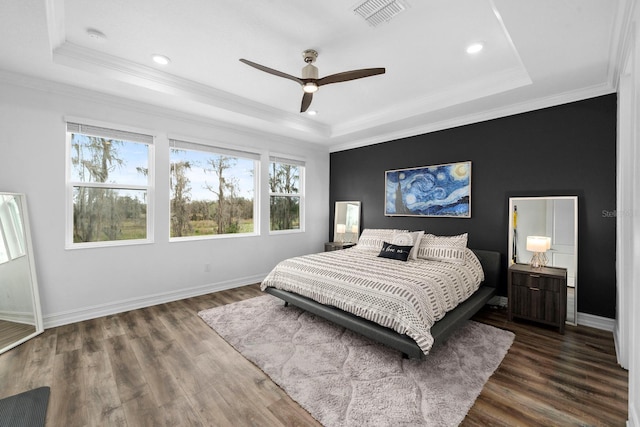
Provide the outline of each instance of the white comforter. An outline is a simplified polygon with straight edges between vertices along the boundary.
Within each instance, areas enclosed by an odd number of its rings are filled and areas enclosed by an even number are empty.
[[[430,328],[448,312],[475,292],[484,278],[484,274],[480,262],[470,249],[466,250],[465,263],[461,265],[419,259],[406,262],[378,257],[376,252],[359,250],[355,248],[296,257],[280,262],[269,274],[261,284],[261,290],[271,287],[293,292],[323,304],[333,306],[397,331],[414,339],[424,353],[428,354],[433,344]]]

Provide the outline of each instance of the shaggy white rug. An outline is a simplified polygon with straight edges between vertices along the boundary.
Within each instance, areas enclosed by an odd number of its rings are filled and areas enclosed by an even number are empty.
[[[513,342],[514,334],[491,326],[471,321],[453,335],[442,345],[438,346],[422,361],[403,359],[400,353],[292,306],[284,307],[282,300],[267,295],[202,311],[200,317],[246,358],[254,363],[324,426],[456,426],[460,424],[478,396],[487,380],[499,365]]]

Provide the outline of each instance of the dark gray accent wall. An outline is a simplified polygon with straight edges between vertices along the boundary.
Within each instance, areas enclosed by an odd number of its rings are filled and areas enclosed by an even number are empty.
[[[508,233],[508,197],[515,196],[577,195],[579,207],[578,230],[578,312],[615,319],[616,309],[615,255],[616,219],[616,134],[617,100],[615,93],[577,102],[355,149],[331,153],[330,161],[330,200],[332,213],[335,200],[358,200],[362,202],[362,228],[407,228],[445,236],[469,232],[469,247],[500,251],[502,255],[503,271],[499,293],[506,296],[506,281]],[[467,160],[472,162],[472,217],[468,219],[444,218],[389,217],[384,216],[384,176],[386,170],[442,164]],[[330,230],[333,230],[333,212],[330,219]]]

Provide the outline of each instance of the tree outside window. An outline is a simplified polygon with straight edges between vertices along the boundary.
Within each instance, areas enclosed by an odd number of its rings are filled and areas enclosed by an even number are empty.
[[[67,135],[69,146],[69,185],[71,192],[70,202],[72,206],[71,230],[68,231],[68,241],[73,245],[89,243],[123,241],[148,240],[150,226],[148,222],[149,208],[150,154],[153,138],[150,136],[104,128],[67,123]]]
[[[254,193],[256,176],[256,159],[234,155],[231,151],[173,140],[170,155],[171,166],[170,237],[174,238],[239,234],[255,234],[256,228],[254,223],[255,213]]]
[[[300,230],[302,227],[302,217],[301,213],[302,203],[302,175],[304,171],[304,166],[293,162],[287,164],[286,160],[277,160],[271,159],[269,172],[270,172],[269,182],[270,188],[270,231],[293,230]]]

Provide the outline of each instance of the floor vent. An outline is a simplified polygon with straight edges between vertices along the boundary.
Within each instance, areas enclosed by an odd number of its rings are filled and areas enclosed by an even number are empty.
[[[353,9],[355,13],[359,15],[370,25],[374,27],[390,20],[398,14],[406,9],[405,5],[397,0],[366,0],[356,4]]]

